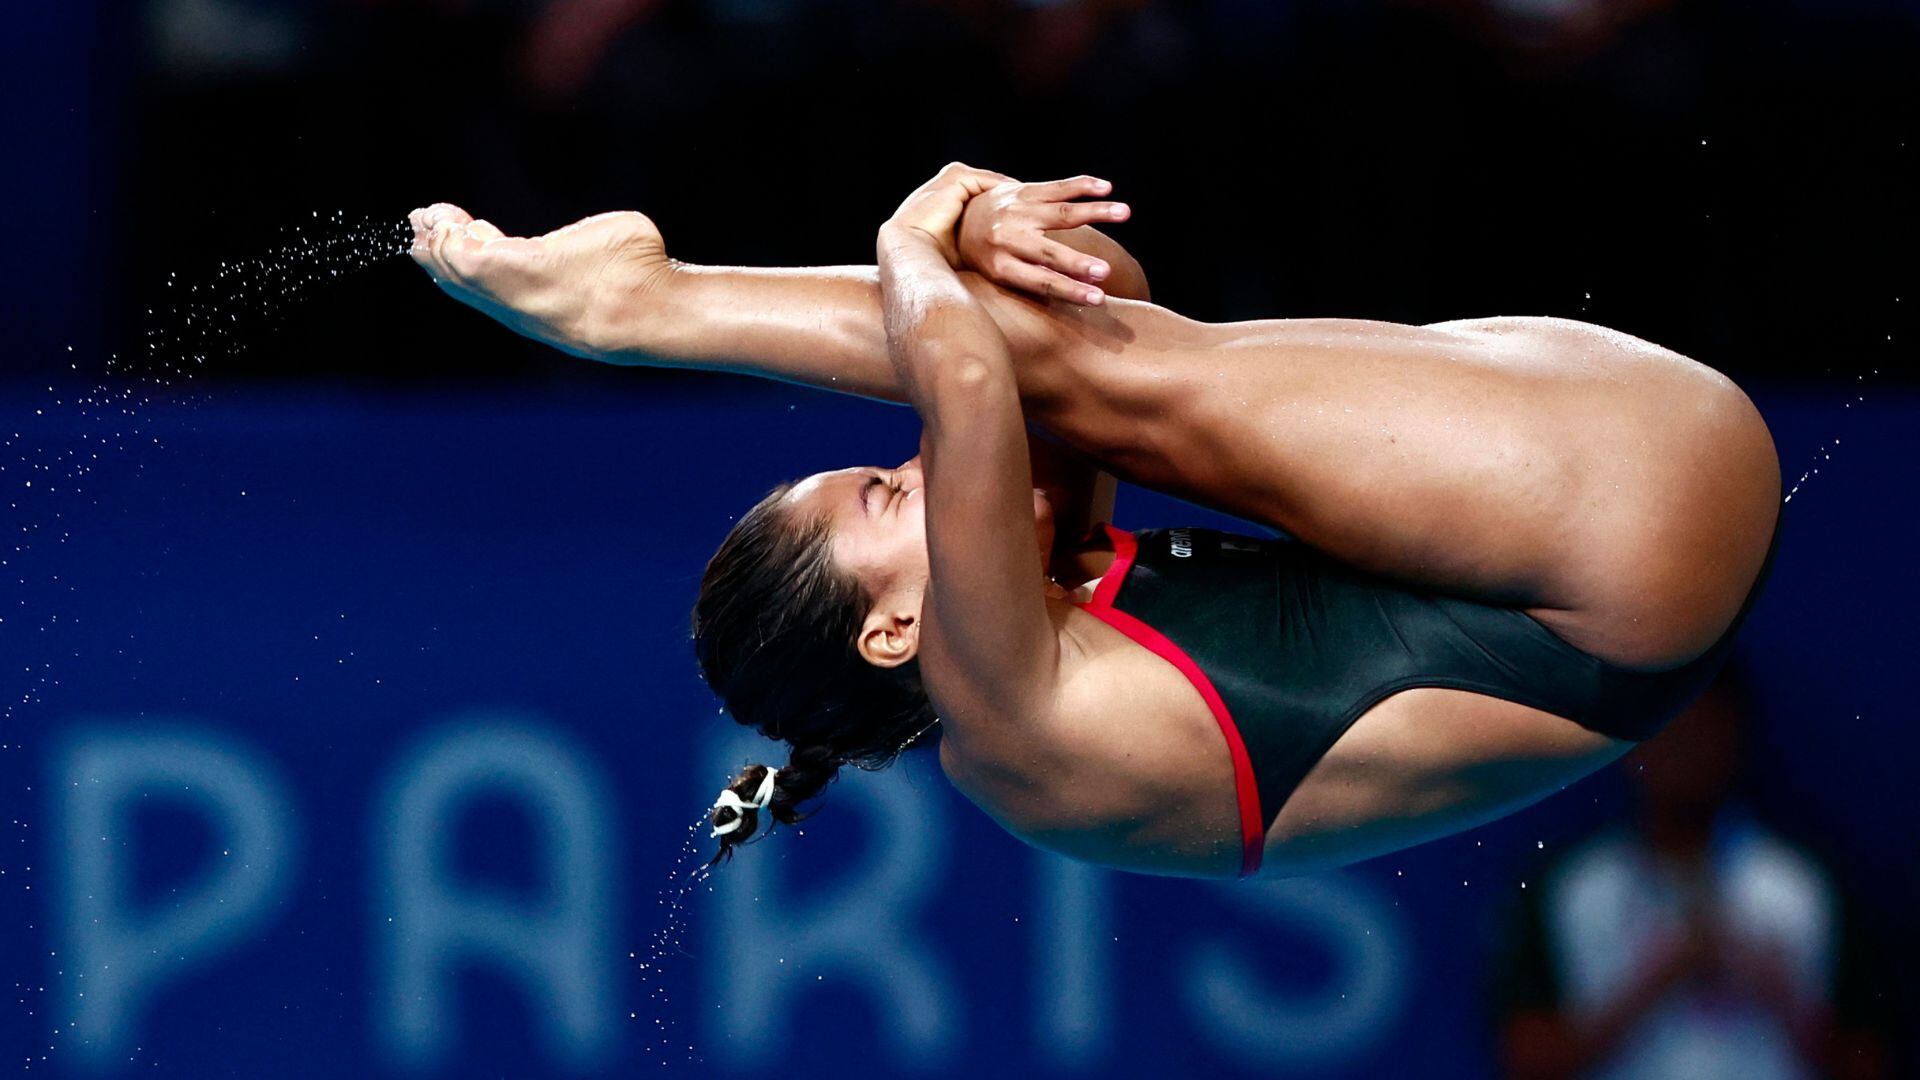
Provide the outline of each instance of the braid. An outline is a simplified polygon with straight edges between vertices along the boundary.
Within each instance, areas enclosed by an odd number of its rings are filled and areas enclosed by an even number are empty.
[[[731,800],[715,806],[709,817],[721,845],[707,865],[731,858],[734,848],[753,839],[760,829],[760,809],[753,803],[770,771],[774,771],[773,789],[764,809],[776,823],[796,826],[806,815],[799,812],[799,805],[819,795],[836,777],[845,760],[823,744],[811,744],[794,748],[787,766],[778,769],[762,764],[747,765],[723,791],[722,800],[728,791],[748,806],[736,809]]]
[[[789,763],[776,778],[776,789],[769,809],[774,819],[782,824],[795,825],[806,816],[797,812],[798,805],[819,795],[835,778],[844,760],[823,744],[813,744],[794,748],[790,755]]]

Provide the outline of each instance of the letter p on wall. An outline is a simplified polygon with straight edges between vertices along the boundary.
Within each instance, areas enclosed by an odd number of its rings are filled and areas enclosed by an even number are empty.
[[[55,758],[52,792],[59,891],[56,906],[66,956],[53,958],[60,973],[71,1052],[87,1064],[102,1065],[123,1053],[138,1037],[142,1011],[155,990],[196,970],[223,951],[255,934],[283,893],[295,860],[293,814],[273,768],[214,734],[141,728],[83,730]],[[135,906],[134,810],[139,800],[156,794],[203,817],[219,850],[212,866],[163,900]]]

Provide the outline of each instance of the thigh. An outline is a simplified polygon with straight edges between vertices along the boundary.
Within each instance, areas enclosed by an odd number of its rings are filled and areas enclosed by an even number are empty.
[[[1212,326],[1144,305],[1115,304],[1105,312],[1052,312],[1054,345],[1034,352],[1029,414],[1125,479],[1280,528],[1354,566],[1420,586],[1526,609],[1574,644],[1615,663],[1656,668],[1683,663],[1718,638],[1741,604],[1764,556],[1778,504],[1779,474],[1766,427],[1737,386],[1701,365],[1625,335],[1562,320],[1486,320],[1422,328],[1339,320],[1290,320]]]
[[[1594,733],[1564,718],[1493,697],[1450,689],[1424,688],[1395,693],[1366,712],[1318,763],[1282,809],[1268,833],[1265,862],[1279,873],[1305,873],[1379,856],[1482,824],[1529,805],[1617,759],[1635,744]]]

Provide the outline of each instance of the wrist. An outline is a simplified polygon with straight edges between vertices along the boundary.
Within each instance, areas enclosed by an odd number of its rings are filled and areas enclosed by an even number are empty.
[[[938,236],[917,224],[890,219],[880,227],[876,243],[876,258],[885,259],[890,252],[927,252],[939,258],[951,268],[956,261],[953,238]]]
[[[883,251],[901,246],[924,246],[932,242],[931,236],[923,228],[893,219],[889,219],[880,226],[877,236],[876,245],[877,250]]]

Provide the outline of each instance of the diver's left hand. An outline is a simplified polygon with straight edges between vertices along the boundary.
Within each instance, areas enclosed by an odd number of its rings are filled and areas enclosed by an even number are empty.
[[[1113,186],[1105,179],[1084,176],[1043,183],[1004,182],[966,202],[957,235],[959,253],[965,268],[976,270],[997,284],[1041,297],[1088,305],[1099,305],[1105,297],[1100,285],[1112,274],[1111,264],[1051,238],[1048,234],[1090,225],[1127,221],[1131,210],[1123,202],[1074,200],[1106,198]]]
[[[919,187],[898,207],[888,221],[888,225],[911,228],[924,233],[934,241],[951,267],[959,268],[959,258],[956,228],[969,199],[997,185],[1013,182],[1011,178],[999,173],[954,162],[944,167],[936,176]]]

